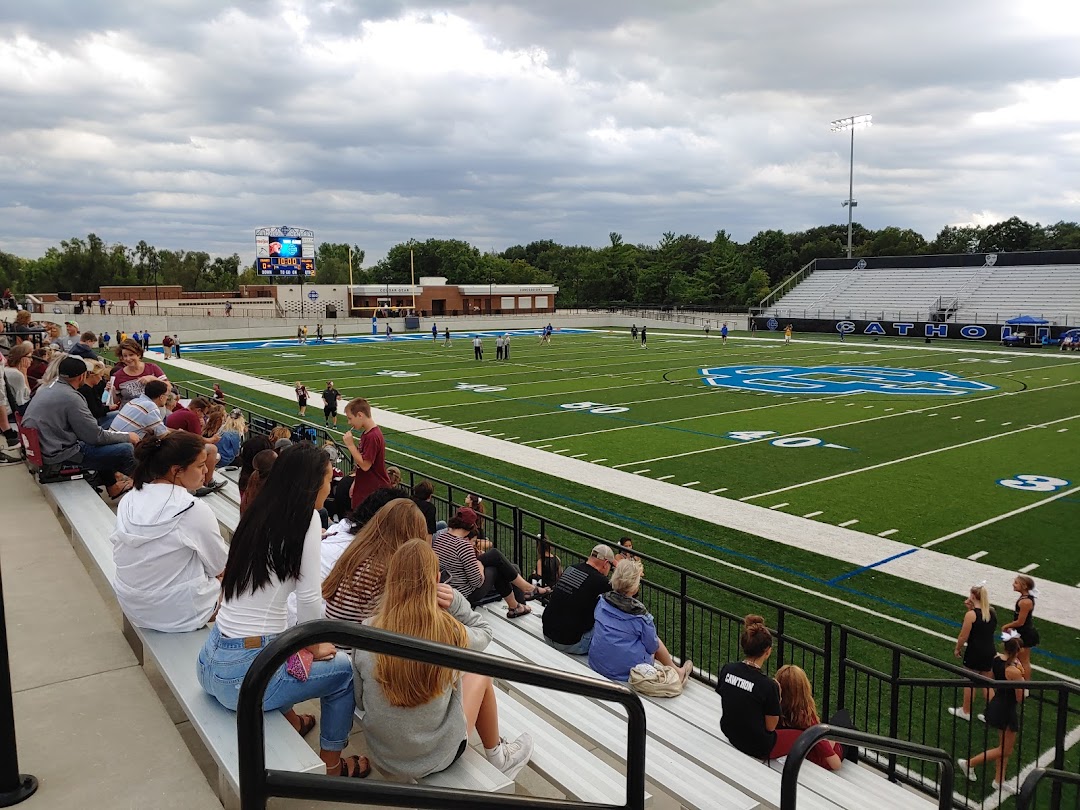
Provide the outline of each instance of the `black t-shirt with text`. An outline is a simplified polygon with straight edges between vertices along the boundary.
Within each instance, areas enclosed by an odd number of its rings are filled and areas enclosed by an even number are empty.
[[[544,635],[557,643],[569,645],[579,642],[583,634],[593,627],[596,603],[600,595],[612,589],[606,577],[584,561],[567,568],[559,579],[551,595],[542,617]]]
[[[721,670],[716,689],[722,700],[721,730],[738,750],[757,759],[764,759],[769,756],[776,742],[776,733],[765,729],[765,716],[780,716],[780,701],[779,688],[775,681],[756,668],[744,662],[726,664]]]

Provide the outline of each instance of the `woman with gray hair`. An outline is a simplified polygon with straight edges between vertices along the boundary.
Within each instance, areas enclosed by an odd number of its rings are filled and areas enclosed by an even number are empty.
[[[657,634],[654,620],[644,604],[636,598],[640,587],[642,567],[638,560],[626,559],[616,567],[611,579],[612,591],[601,595],[594,612],[595,628],[589,649],[588,664],[593,670],[614,681],[629,682],[637,688],[642,681],[670,685],[678,688],[671,693],[676,695],[692,670],[694,665],[688,660],[680,666],[675,665],[668,650]]]

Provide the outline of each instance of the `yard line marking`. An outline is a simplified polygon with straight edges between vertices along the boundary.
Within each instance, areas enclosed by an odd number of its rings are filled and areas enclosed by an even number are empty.
[[[846,407],[850,407],[854,405],[856,403],[848,403],[847,402]]]
[[[982,423],[986,421],[986,419],[978,419],[977,418],[976,423]]]
[[[741,498],[742,502],[796,489],[811,485],[845,477],[944,452],[1029,431],[1032,427],[1022,427],[1014,430],[944,447],[922,452],[917,454],[827,476],[817,479]],[[1045,423],[1043,427],[1080,418],[1080,414]]]
[[[606,458],[597,458],[599,459],[594,459],[593,458],[592,463],[598,463],[609,460]]]
[[[782,508],[789,505],[789,503],[787,502],[783,502],[769,507],[769,509],[775,510],[778,509]]]
[[[722,488],[715,489],[708,492],[708,494],[717,494],[723,492],[728,491],[728,487],[720,487]]]
[[[837,524],[841,527],[847,527],[859,523],[859,519],[853,519]]]
[[[877,536],[882,537],[888,537],[900,531],[897,529],[889,529],[884,531],[879,532]]]
[[[521,436],[516,436],[512,437],[508,437],[503,440],[508,441],[514,441],[521,438],[519,437]]]
[[[1068,428],[1062,428],[1064,429],[1060,429],[1056,432],[1060,433],[1063,433],[1068,431]]]
[[[926,416],[930,417],[935,417],[939,415],[938,413],[931,413]]]
[[[1039,563],[1033,563],[1019,569],[1018,569],[1020,573],[1028,573],[1034,570],[1039,567]]]
[[[662,475],[655,480],[659,481],[666,481],[670,478],[675,478],[674,474],[670,475]]]
[[[823,514],[823,510],[815,511],[803,515],[804,518],[811,518]]]
[[[968,556],[967,559],[974,561],[980,559],[985,556],[990,552],[985,551],[980,551]]]
[[[650,468],[646,468],[644,469],[638,470],[633,472],[633,474],[638,475],[644,474],[645,473],[650,472]]]
[[[919,409],[910,409],[900,412],[830,425],[819,426],[802,431],[766,437],[745,442],[735,442],[708,448],[646,459],[614,465],[614,469],[699,454],[751,445],[764,441],[772,441],[783,437],[804,435],[813,431],[821,431],[868,423],[902,416],[978,402],[983,402],[1004,396],[1014,396],[1017,392],[1006,392],[974,399],[958,401],[944,405],[934,405]],[[1033,390],[1043,391],[1053,388],[1080,385],[1080,380],[1068,383],[1055,385]],[[588,434],[573,434],[568,436],[552,438],[573,438],[579,435],[590,435]],[[784,403],[780,405],[764,407],[782,407],[791,403]],[[821,400],[804,400],[808,402]],[[740,413],[738,411],[726,413]]]
[[[480,434],[490,433],[491,431],[488,429],[478,429],[473,432]]]
[[[865,406],[864,405],[864,409],[871,409],[875,406],[869,405]]]
[[[554,451],[554,453],[558,454],[569,453],[571,448],[565,448],[563,449],[559,449]]]
[[[894,410],[894,408],[887,408],[886,407],[885,412],[890,412]]]
[[[694,480],[696,481],[692,481],[682,484],[683,487],[689,487],[694,486],[701,483],[700,481]]]
[[[968,533],[1000,521],[1039,507],[1080,491],[1080,486],[1076,486],[1035,502],[968,527],[943,536],[922,545],[923,549]]]
[[[545,445],[541,445],[536,447],[535,449],[544,449],[554,446],[551,444],[547,444]]]
[[[575,454],[568,457],[570,458],[581,458],[587,455],[587,453],[578,453],[580,454]]]
[[[961,416],[955,416],[950,419],[954,420],[958,420],[964,418]]]
[[[1002,426],[1008,426],[1014,423],[1010,421],[1009,422],[1005,422],[1000,425]]]
[[[493,438],[505,436],[505,433],[491,433],[489,436]]]

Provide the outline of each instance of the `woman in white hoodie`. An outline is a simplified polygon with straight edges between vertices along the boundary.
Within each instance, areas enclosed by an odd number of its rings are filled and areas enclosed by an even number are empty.
[[[180,430],[162,436],[145,438],[135,447],[134,487],[120,503],[117,514],[117,525],[112,537],[116,575],[114,586],[122,611],[135,626],[167,632],[186,632],[204,627],[216,612],[221,590],[220,578],[229,554],[212,510],[191,494],[206,478],[207,448],[201,437]]]

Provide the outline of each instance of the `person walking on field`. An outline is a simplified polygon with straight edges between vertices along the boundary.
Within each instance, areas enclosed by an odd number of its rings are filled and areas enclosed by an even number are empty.
[[[473,340],[474,356],[475,360],[483,361],[483,347],[482,340],[479,336],[475,336]]]
[[[706,321],[704,327],[705,336],[707,339],[710,335],[711,326],[710,321]]]
[[[793,328],[790,323],[784,327],[784,341],[785,345],[790,344]]]
[[[504,333],[503,338],[504,343],[503,348],[503,360],[506,361],[510,359],[510,336],[508,333]]]
[[[502,335],[498,335],[496,339],[496,360],[500,362],[503,358],[504,342]]]
[[[721,327],[721,331],[722,345],[726,346],[728,335],[728,327],[725,321]]]
[[[643,348],[647,348],[647,329],[645,325],[643,325],[640,330],[641,346]]]
[[[956,641],[955,652],[957,658],[963,657],[964,667],[992,679],[992,662],[996,654],[995,635],[997,624],[996,612],[991,608],[986,584],[971,586],[968,597],[964,602],[966,611],[960,633]],[[962,707],[947,707],[948,714],[970,721],[974,688],[969,687],[964,690]],[[979,690],[984,692],[986,699],[990,699],[989,690]]]
[[[333,381],[328,381],[326,387],[322,392],[322,396],[324,400],[324,418],[325,426],[329,427],[332,423],[336,429],[337,423],[337,407],[338,401],[341,397],[341,393],[334,387]]]
[[[449,327],[446,327],[444,333],[444,339],[443,346],[444,348],[452,346],[451,333]]]
[[[433,344],[437,343],[438,332],[437,328],[437,324],[433,322],[431,332],[432,334]]]

